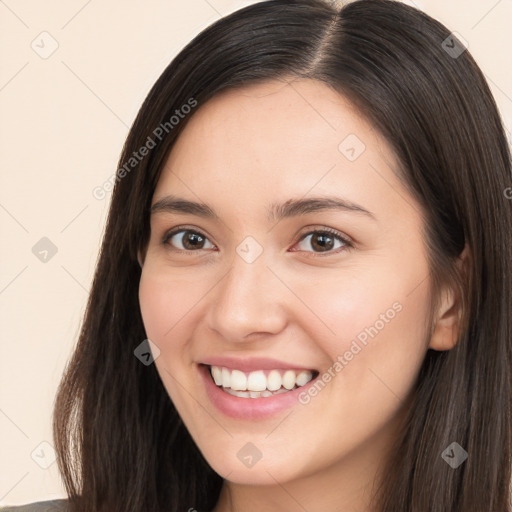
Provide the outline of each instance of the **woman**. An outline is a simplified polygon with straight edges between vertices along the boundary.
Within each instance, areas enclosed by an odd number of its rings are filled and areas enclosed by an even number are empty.
[[[68,511],[158,511],[307,510],[377,512],[511,511],[511,312],[512,211],[506,192],[511,182],[511,159],[497,109],[481,72],[463,45],[442,25],[412,7],[386,0],[359,0],[338,9],[320,0],[273,0],[243,8],[206,28],[175,58],[150,91],[130,131],[121,158],[101,252],[77,348],[61,382],[54,411],[54,442],[68,495]]]

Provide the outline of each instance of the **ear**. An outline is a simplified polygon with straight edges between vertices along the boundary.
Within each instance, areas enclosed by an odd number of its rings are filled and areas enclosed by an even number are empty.
[[[441,292],[440,303],[434,319],[434,326],[429,345],[429,348],[440,351],[444,351],[452,349],[457,343],[461,332],[462,306],[462,302],[458,288],[454,286],[447,286]],[[468,275],[470,259],[470,252],[467,244],[458,259],[456,264],[462,274],[464,279],[467,279]]]

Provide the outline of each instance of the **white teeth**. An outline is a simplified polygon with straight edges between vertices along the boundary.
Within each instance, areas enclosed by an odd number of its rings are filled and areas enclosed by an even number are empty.
[[[222,370],[218,367],[212,367],[211,370],[212,376],[214,380],[216,385],[218,386],[222,385],[223,380],[222,375]]]
[[[302,386],[306,384],[312,379],[312,375],[310,371],[302,371],[296,375],[296,383],[298,387]]]
[[[245,398],[250,398],[250,396],[249,392],[245,391],[237,391],[227,388],[229,389],[225,389],[226,392],[234,396]]]
[[[222,368],[222,374],[221,372],[222,380],[222,384],[221,382],[222,387],[227,388],[229,388],[231,385],[231,372],[225,368]]]
[[[211,366],[210,369],[212,377],[216,385],[221,387],[227,392],[233,395],[248,398],[253,398],[266,397],[285,392],[304,385],[311,381],[313,376],[311,371],[303,370],[296,373],[294,370],[278,371],[280,370],[271,370],[266,376],[264,371],[260,370],[251,372],[247,374],[239,370],[230,370],[224,367]]]
[[[225,388],[224,391],[234,396],[245,398],[252,398],[269,397],[274,395],[284,393],[288,391],[283,388],[277,391],[273,392],[266,390],[260,392],[250,391],[236,391],[229,388]]]
[[[266,389],[267,385],[267,380],[263,372],[264,371],[255,371],[250,373],[247,382],[247,389],[254,391],[262,391]]]
[[[282,384],[282,379],[280,373],[276,370],[271,370],[267,378],[267,388],[271,391],[275,391],[281,388]]]
[[[230,386],[232,390],[243,391],[247,389],[247,379],[246,375],[242,372],[238,370],[233,370],[231,373],[231,384]]]
[[[284,373],[282,380],[283,382],[283,387],[289,390],[291,390],[295,385],[296,376],[294,371],[293,370],[289,370]]]

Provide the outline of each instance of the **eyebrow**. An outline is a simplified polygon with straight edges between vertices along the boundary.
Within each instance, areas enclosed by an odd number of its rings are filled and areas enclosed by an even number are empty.
[[[267,211],[267,219],[269,223],[296,216],[303,215],[319,211],[344,211],[364,215],[376,220],[375,215],[370,211],[355,203],[339,197],[327,196],[329,197],[316,197],[304,199],[291,199],[282,204],[276,203],[270,204]],[[220,220],[215,211],[208,204],[188,200],[171,195],[168,195],[158,200],[152,205],[150,210],[151,214],[163,212],[172,213],[179,213],[190,214],[206,218]]]

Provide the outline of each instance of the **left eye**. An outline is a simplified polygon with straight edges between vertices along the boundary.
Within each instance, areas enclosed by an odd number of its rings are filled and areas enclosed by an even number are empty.
[[[318,253],[327,252],[339,252],[335,250],[345,247],[346,248],[352,247],[351,246],[350,242],[338,234],[330,231],[314,231],[306,234],[299,242],[299,244],[306,242],[309,246],[314,248],[313,252],[320,252]],[[338,242],[339,246],[336,246],[336,242]],[[300,249],[304,251],[308,249]]]

